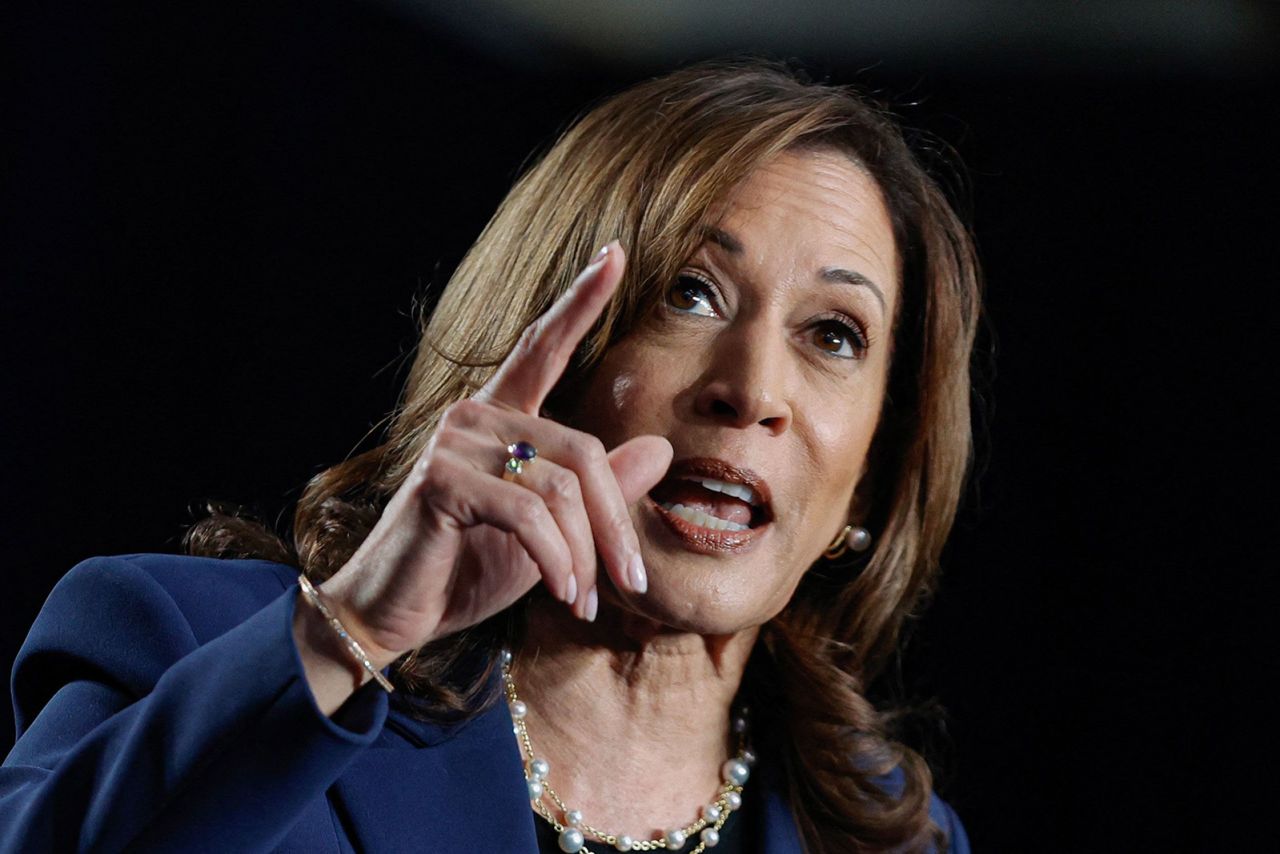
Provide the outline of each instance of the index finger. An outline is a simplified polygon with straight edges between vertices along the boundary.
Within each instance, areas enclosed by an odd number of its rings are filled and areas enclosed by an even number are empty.
[[[625,256],[618,241],[614,240],[605,246],[552,306],[523,331],[515,347],[477,396],[537,416],[545,399],[563,374],[579,343],[595,322],[620,282],[625,265]]]

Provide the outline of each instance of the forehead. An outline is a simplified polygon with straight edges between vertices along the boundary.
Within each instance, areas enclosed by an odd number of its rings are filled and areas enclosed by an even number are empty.
[[[860,164],[841,152],[821,150],[783,153],[762,165],[734,189],[712,218],[720,229],[739,238],[746,259],[775,264],[785,258],[814,266],[834,265],[843,260],[874,268],[876,279],[891,287],[897,277],[897,254],[891,219],[878,183]],[[861,271],[871,276],[872,270]]]
[[[818,229],[824,236],[865,249],[872,242],[877,253],[887,249],[895,252],[892,223],[879,185],[863,166],[840,151],[810,151],[786,152],[763,164],[737,186],[717,212],[720,223],[776,228],[790,226],[796,232]]]

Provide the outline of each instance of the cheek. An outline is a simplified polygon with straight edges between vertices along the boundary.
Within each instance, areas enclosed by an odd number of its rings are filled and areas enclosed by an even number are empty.
[[[811,413],[808,427],[817,458],[821,459],[827,472],[847,471],[849,479],[858,480],[863,470],[866,456],[879,423],[884,401],[885,378],[884,366],[877,364],[868,364],[867,374],[849,388],[842,389],[840,394],[815,395],[806,401],[807,412]],[[845,478],[835,478],[843,484]]]
[[[828,406],[819,416],[811,421],[811,436],[815,447],[821,449],[817,456],[823,460],[821,467],[829,474],[846,469],[855,475],[860,472],[876,425],[877,413],[868,409],[845,410],[841,413]]]
[[[676,366],[665,351],[619,345],[608,354],[591,380],[578,421],[582,429],[595,434],[610,448],[642,432],[659,431],[660,414],[669,410],[676,391],[673,381]]]
[[[806,432],[812,469],[804,479],[809,497],[803,520],[795,534],[804,540],[793,544],[798,548],[825,547],[832,533],[847,521],[849,502],[865,469],[866,456],[876,427],[879,412],[873,407],[834,406],[830,397],[811,404],[810,412],[818,413],[809,419]]]
[[[585,416],[595,422],[594,429],[588,429],[604,442],[607,448],[611,448],[631,437],[632,430],[628,427],[635,421],[637,413],[645,411],[642,396],[644,385],[643,379],[633,371],[628,370],[617,373],[599,385],[595,403],[598,407],[594,413],[588,411]]]
[[[645,426],[636,422],[639,414],[651,411],[651,403],[646,392],[648,385],[643,373],[632,368],[620,369],[605,364],[589,384],[588,392],[581,400],[581,406],[572,422],[574,426],[599,438],[608,448],[612,448],[630,438]]]
[[[625,411],[634,404],[640,387],[638,378],[634,372],[623,372],[615,376],[610,384],[610,390],[609,401],[614,413],[620,413]]]
[[[849,441],[851,437],[850,429],[851,425],[838,419],[824,417],[814,420],[813,425],[813,439],[817,446],[828,450],[828,455],[833,450],[843,447],[854,450]]]

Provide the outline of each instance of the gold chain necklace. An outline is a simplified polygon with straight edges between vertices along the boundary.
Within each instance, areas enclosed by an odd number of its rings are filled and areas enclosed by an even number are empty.
[[[702,807],[698,819],[684,826],[671,828],[657,839],[635,839],[629,835],[608,833],[586,823],[580,811],[569,808],[548,782],[549,763],[536,755],[525,724],[529,707],[519,698],[511,671],[512,653],[504,649],[501,656],[504,691],[514,725],[514,731],[525,759],[524,772],[530,801],[535,813],[549,823],[559,835],[559,848],[567,854],[593,854],[586,846],[589,837],[622,852],[637,851],[680,850],[694,834],[699,834],[699,843],[688,854],[702,854],[719,843],[720,833],[730,814],[742,806],[742,792],[756,758],[746,744],[747,717],[745,708],[734,718],[733,729],[738,738],[738,753],[722,765],[722,783],[714,800]]]

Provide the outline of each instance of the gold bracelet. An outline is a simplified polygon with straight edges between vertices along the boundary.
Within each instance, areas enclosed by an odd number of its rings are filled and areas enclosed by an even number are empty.
[[[361,646],[323,602],[317,590],[305,575],[299,574],[299,584],[304,595],[345,643],[352,655],[388,694],[394,692],[394,686],[375,666]]]

